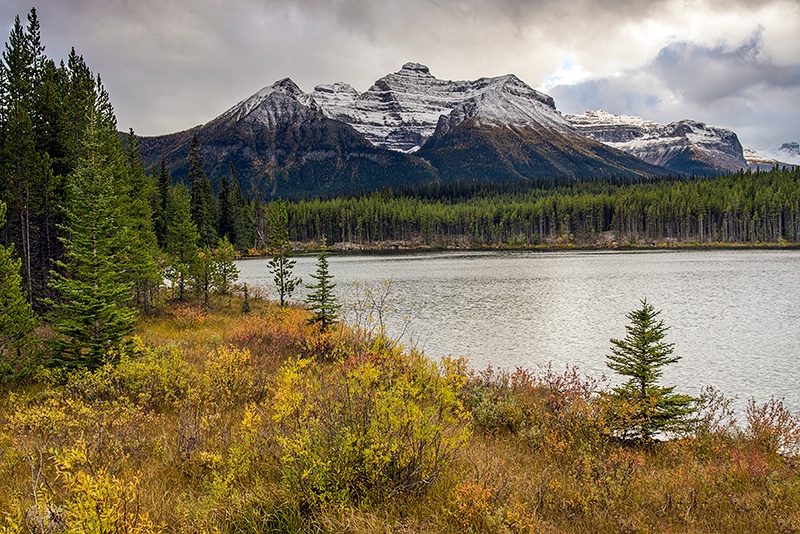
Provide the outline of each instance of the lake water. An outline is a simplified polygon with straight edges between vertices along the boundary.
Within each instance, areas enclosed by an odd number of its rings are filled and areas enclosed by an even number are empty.
[[[376,284],[391,278],[394,315],[389,325],[398,330],[402,316],[414,307],[413,318],[405,336],[434,358],[446,354],[467,357],[476,370],[490,365],[511,370],[517,367],[534,368],[551,362],[556,370],[573,364],[594,377],[609,373],[604,361],[610,346],[609,339],[625,337],[626,313],[638,307],[643,297],[663,312],[661,317],[670,328],[666,337],[682,360],[665,368],[663,385],[678,385],[676,391],[696,395],[703,385],[712,385],[730,397],[738,396],[737,407],[741,408],[749,397],[763,403],[772,396],[783,399],[792,412],[800,412],[800,251],[756,250],[637,251],[637,252],[598,251],[540,252],[429,252],[394,254],[331,255],[329,264],[340,300],[352,300],[354,282]],[[276,295],[265,259],[239,261],[240,281],[263,287],[273,299]],[[317,261],[314,256],[299,256],[294,272],[309,283]],[[293,298],[301,301],[305,291],[299,291]]]

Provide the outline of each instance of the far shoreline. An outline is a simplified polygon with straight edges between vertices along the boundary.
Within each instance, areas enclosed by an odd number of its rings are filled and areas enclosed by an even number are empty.
[[[473,252],[490,251],[527,251],[550,252],[583,251],[618,251],[622,252],[680,250],[800,250],[800,243],[788,242],[752,243],[737,243],[715,242],[704,243],[694,242],[622,243],[548,243],[529,245],[494,244],[490,245],[436,244],[428,244],[400,241],[390,241],[365,244],[344,241],[335,243],[329,250],[334,254],[438,252],[451,251]],[[293,242],[294,252],[299,255],[316,253],[320,251],[319,242]],[[246,254],[237,253],[236,260],[257,259],[271,257],[269,249],[259,251],[251,250]]]

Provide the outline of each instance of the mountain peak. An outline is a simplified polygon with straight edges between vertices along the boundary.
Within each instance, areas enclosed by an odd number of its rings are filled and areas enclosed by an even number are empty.
[[[685,173],[712,174],[723,172],[734,172],[747,167],[742,147],[735,133],[728,129],[711,126],[698,121],[687,119],[676,121],[665,125],[628,115],[616,115],[600,110],[592,110],[580,115],[567,115],[567,119],[586,136],[633,155],[649,163]]]
[[[400,73],[406,73],[419,74],[428,76],[432,76],[430,72],[428,67],[422,64],[413,62],[406,62],[402,67]]]
[[[283,78],[277,81],[269,87],[275,90],[279,90],[293,95],[303,95],[304,93],[294,81],[287,77],[288,78]]]
[[[795,156],[800,156],[800,144],[797,142],[788,142],[782,144],[778,151],[781,152],[785,152],[790,155]]]

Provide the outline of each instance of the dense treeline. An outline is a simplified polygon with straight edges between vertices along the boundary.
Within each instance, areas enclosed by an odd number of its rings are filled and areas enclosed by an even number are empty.
[[[210,292],[226,292],[236,276],[233,245],[225,239],[233,229],[218,237],[218,227],[230,208],[223,197],[220,216],[208,178],[198,170],[201,162],[189,160],[196,172],[190,173],[191,193],[182,183],[174,187],[166,170],[148,173],[142,164],[133,130],[126,137],[119,134],[113,108],[101,81],[73,49],[66,62],[57,63],[44,54],[36,9],[31,9],[25,25],[17,16],[0,60],[0,290],[0,379],[26,371],[28,359],[68,367],[97,367],[121,349],[141,314],[149,314],[170,297],[182,301],[191,296],[208,304]],[[31,332],[42,318],[45,332]],[[166,291],[165,278],[172,281],[172,292]]]
[[[776,169],[769,172],[749,172],[703,180],[674,179],[634,184],[603,182],[498,185],[482,184],[450,184],[400,192],[388,190],[358,197],[304,200],[288,205],[291,233],[298,241],[311,241],[324,234],[335,240],[369,245],[383,241],[403,241],[431,245],[531,245],[561,243],[593,244],[615,242],[619,244],[662,242],[709,243],[774,243],[800,241],[800,170]]]

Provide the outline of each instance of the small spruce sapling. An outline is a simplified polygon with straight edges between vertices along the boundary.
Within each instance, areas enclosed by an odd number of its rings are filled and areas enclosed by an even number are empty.
[[[689,417],[696,411],[696,399],[691,396],[673,393],[675,387],[664,387],[657,385],[665,366],[678,361],[681,357],[673,355],[674,345],[663,341],[668,329],[658,317],[660,313],[644,299],[640,308],[626,315],[632,323],[626,327],[627,335],[623,340],[611,339],[611,354],[607,355],[607,366],[629,380],[622,385],[614,388],[608,396],[614,408],[614,414],[617,418],[616,429],[623,438],[649,440],[657,433],[679,431],[687,427]]]
[[[282,201],[271,204],[269,211],[269,238],[272,257],[268,264],[268,269],[273,275],[273,280],[279,295],[280,306],[284,307],[298,285],[302,283],[301,278],[292,276],[292,272],[296,262],[292,260],[293,250],[289,237],[288,228],[288,218],[286,206]]]
[[[311,292],[307,295],[306,300],[314,314],[308,321],[312,324],[318,324],[323,332],[339,319],[337,314],[340,307],[333,291],[336,285],[331,281],[333,277],[329,272],[327,259],[329,251],[324,235],[321,242],[321,249],[318,258],[316,274],[309,275],[316,280],[316,284],[306,286]]]

